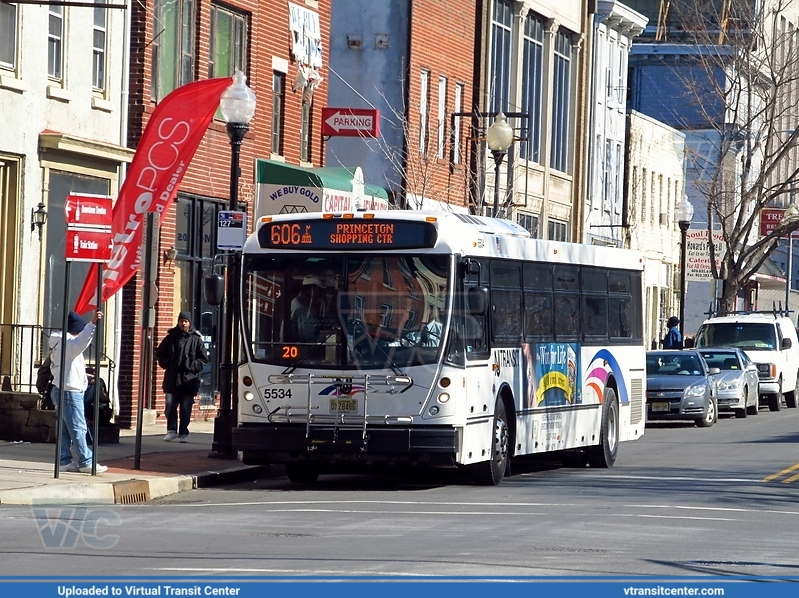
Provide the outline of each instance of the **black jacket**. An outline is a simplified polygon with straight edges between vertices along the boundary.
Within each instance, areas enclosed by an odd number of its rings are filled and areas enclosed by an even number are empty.
[[[200,384],[199,374],[208,362],[208,358],[202,338],[199,332],[192,328],[187,332],[183,332],[178,326],[170,329],[156,350],[156,354],[159,366],[165,370],[162,388],[164,392],[196,395],[199,390]]]

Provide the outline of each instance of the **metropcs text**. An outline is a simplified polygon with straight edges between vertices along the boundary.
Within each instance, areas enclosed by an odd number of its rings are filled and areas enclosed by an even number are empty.
[[[209,585],[203,586],[141,585],[123,585],[119,586],[111,585],[73,586],[66,586],[58,585],[58,595],[67,598],[81,596],[238,596],[241,588],[225,586],[213,586]]]

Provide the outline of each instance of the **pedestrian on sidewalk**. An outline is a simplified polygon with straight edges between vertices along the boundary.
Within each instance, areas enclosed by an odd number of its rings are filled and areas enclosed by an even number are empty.
[[[668,331],[662,342],[664,349],[683,349],[683,340],[679,328],[680,321],[678,317],[673,316],[668,319],[667,324]]]
[[[198,394],[200,385],[200,373],[208,362],[208,358],[200,332],[193,327],[190,313],[183,311],[179,313],[177,326],[168,330],[167,334],[156,349],[156,355],[159,366],[165,370],[162,388],[165,394],[166,404],[167,433],[163,440],[170,442],[177,438],[183,443],[188,442],[189,426],[195,396]],[[178,409],[180,418],[180,425],[178,428]]]
[[[72,311],[68,315],[67,337],[64,341],[59,330],[51,335],[49,343],[52,350],[52,366],[53,380],[52,399],[57,411],[63,407],[62,422],[62,439],[60,455],[60,467],[69,472],[91,473],[93,454],[87,443],[87,425],[84,413],[84,393],[88,386],[85,361],[83,353],[90,346],[97,322],[103,317],[103,311],[96,310],[91,321],[88,325],[78,313]],[[56,385],[60,383],[62,350],[66,351],[65,356],[65,372],[63,394]],[[107,467],[97,463],[96,472],[101,473],[107,471]],[[74,461],[71,449],[76,453]]]

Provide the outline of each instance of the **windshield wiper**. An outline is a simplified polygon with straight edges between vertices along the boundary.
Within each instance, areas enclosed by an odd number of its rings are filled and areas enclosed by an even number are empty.
[[[328,337],[323,335],[317,342],[310,346],[305,356],[295,363],[287,367],[281,374],[291,374],[307,360],[310,356],[314,354],[314,350],[324,345],[327,341]],[[341,326],[337,326],[326,329],[330,331],[336,331],[337,335],[342,331]]]
[[[394,374],[402,376],[406,375],[393,360],[389,354],[369,333],[363,322],[359,319],[351,319],[353,325],[358,326],[368,339],[372,341],[374,345],[381,351],[385,358],[387,363],[389,364]],[[352,348],[353,352],[356,352],[355,347],[354,338],[352,344]],[[347,339],[349,345],[351,339]],[[352,333],[356,333],[354,329]]]

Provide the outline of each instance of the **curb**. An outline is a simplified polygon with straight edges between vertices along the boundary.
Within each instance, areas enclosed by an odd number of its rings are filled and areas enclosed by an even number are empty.
[[[46,485],[0,491],[0,505],[38,505],[91,504],[105,505],[112,504],[136,504],[194,489],[206,488],[245,481],[258,477],[272,477],[279,475],[273,466],[242,466],[215,471],[207,471],[192,475],[182,475],[141,478],[134,477],[124,480],[80,484]]]

